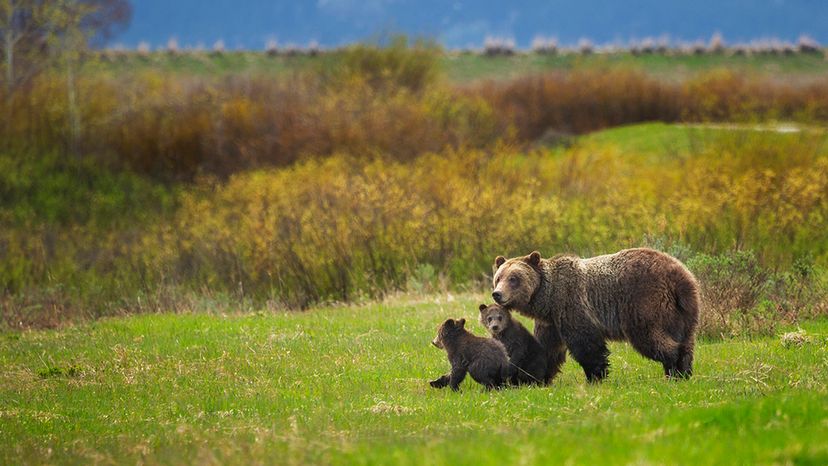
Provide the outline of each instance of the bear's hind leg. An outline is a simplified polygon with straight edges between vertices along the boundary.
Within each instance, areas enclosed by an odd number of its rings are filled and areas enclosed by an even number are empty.
[[[669,378],[681,377],[682,369],[681,364],[682,356],[680,345],[670,337],[660,332],[653,332],[646,335],[637,335],[630,338],[630,342],[637,351],[648,358],[662,363],[665,376]]]
[[[676,366],[676,377],[685,378],[690,378],[692,375],[693,349],[692,343],[688,344],[685,343],[679,347],[678,360]]]

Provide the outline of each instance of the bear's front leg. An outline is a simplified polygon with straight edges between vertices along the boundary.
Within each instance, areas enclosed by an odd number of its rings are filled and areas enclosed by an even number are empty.
[[[438,378],[429,382],[430,385],[435,388],[443,388],[449,385],[450,377],[447,373]]]
[[[460,383],[463,381],[466,376],[467,372],[467,368],[464,366],[456,366],[451,369],[449,384],[453,391],[458,391]]]
[[[593,383],[600,382],[607,376],[609,369],[609,362],[608,360],[609,352],[604,339],[595,329],[587,328],[580,328],[568,329],[564,332],[567,336],[565,339],[567,347],[575,360],[582,366],[588,382]]]
[[[558,373],[566,358],[566,348],[557,326],[551,323],[539,320],[534,320],[534,335],[543,348],[547,356],[547,374],[546,372],[544,383],[548,385]]]

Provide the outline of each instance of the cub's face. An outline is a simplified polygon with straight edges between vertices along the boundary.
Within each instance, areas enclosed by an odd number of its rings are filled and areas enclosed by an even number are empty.
[[[458,320],[449,319],[442,323],[438,328],[436,337],[432,340],[432,344],[438,348],[443,349],[445,348],[444,343],[445,339],[454,333],[464,329],[465,319],[462,318]]]
[[[499,255],[495,260],[495,271],[493,279],[493,291],[492,296],[496,303],[508,309],[525,309],[540,283],[540,253],[536,251],[527,256],[507,260]]]
[[[496,336],[505,330],[511,324],[511,316],[510,311],[499,305],[495,304],[488,306],[482,303],[479,307],[480,313],[480,321],[492,336]]]

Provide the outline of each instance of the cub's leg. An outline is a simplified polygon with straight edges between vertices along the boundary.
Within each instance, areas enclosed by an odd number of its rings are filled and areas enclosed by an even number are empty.
[[[449,385],[453,391],[458,391],[460,383],[463,381],[467,374],[467,368],[464,366],[456,366],[458,367],[453,367],[449,376]]]
[[[435,388],[443,388],[449,385],[450,377],[447,373],[438,378],[429,382],[430,385]]]

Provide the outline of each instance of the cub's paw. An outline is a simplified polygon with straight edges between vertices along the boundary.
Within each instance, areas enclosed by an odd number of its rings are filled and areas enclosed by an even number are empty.
[[[430,385],[435,388],[443,388],[449,385],[449,377],[444,375],[436,379],[429,382]]]

